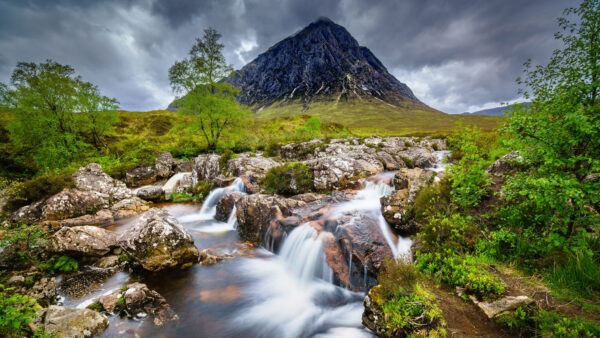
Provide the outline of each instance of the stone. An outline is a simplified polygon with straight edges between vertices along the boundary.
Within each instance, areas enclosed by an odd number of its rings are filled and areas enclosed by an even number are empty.
[[[200,260],[201,264],[206,265],[212,265],[216,264],[220,261],[233,258],[233,256],[232,255],[222,254],[216,252],[210,249],[205,249],[200,252]]]
[[[117,202],[110,207],[110,209],[113,213],[115,219],[120,219],[135,216],[141,213],[149,210],[150,208],[147,202],[143,200],[138,197],[132,197],[130,198],[124,199]]]
[[[533,302],[533,299],[526,296],[507,296],[494,301],[493,302],[479,301],[477,299],[473,294],[468,297],[485,313],[487,317],[491,319],[504,312],[513,310],[523,305],[527,305]]]
[[[514,151],[505,155],[493,163],[486,169],[486,173],[492,175],[499,176],[507,174],[523,165],[523,156],[519,155],[518,151]]]
[[[384,219],[395,229],[404,234],[413,234],[417,230],[414,222],[412,221],[407,213],[410,207],[409,200],[409,189],[404,189],[391,191],[391,195],[385,196],[380,199],[382,207],[381,208]]]
[[[414,203],[417,194],[421,188],[433,183],[436,173],[432,170],[417,168],[410,169],[408,168],[402,168],[396,172],[393,179],[393,184],[396,190],[408,189],[409,193],[408,198],[408,204],[411,205]]]
[[[321,139],[314,139],[307,142],[293,143],[281,146],[280,150],[281,156],[284,159],[292,161],[301,161],[313,159],[315,156],[315,152],[318,152],[318,147],[324,144]]]
[[[153,208],[141,215],[134,225],[121,235],[118,239],[119,244],[124,251],[135,260],[142,265],[143,268],[150,271],[160,271],[164,269],[171,268],[189,263],[197,263],[199,255],[198,250],[190,233],[172,216],[165,210]]]
[[[37,222],[41,220],[42,216],[42,209],[46,200],[42,200],[33,203],[29,205],[24,206],[20,208],[11,214],[9,221],[12,223],[28,224],[32,224]]]
[[[306,203],[296,200],[275,195],[254,194],[252,195],[246,195],[241,197],[236,204],[236,214],[238,222],[238,233],[242,239],[256,245],[261,244],[270,225],[271,221],[288,216],[291,216],[294,209],[305,207]]]
[[[139,188],[135,190],[136,196],[144,200],[149,201],[163,201],[165,198],[165,193],[162,187],[160,186],[145,186]]]
[[[23,276],[19,275],[16,275],[9,278],[8,283],[9,285],[16,284],[20,284],[24,283],[25,279]]]
[[[194,159],[194,164],[192,170],[192,177],[197,181],[212,181],[220,175],[220,166],[219,161],[221,156],[216,154],[207,154],[205,155],[200,155]]]
[[[193,161],[191,160],[175,160],[174,165],[174,173],[187,172],[191,172],[193,168]]]
[[[108,324],[108,318],[104,315],[90,309],[78,309],[52,305],[46,311],[44,322],[44,327],[45,331],[58,337],[90,337],[99,335],[104,331]]]
[[[322,157],[307,161],[306,164],[311,171],[313,175],[315,189],[318,191],[328,191],[346,188],[349,183],[358,179],[371,176],[383,171],[383,166],[380,161],[373,158],[366,159],[350,157],[350,153],[344,153],[328,157]]]
[[[155,166],[155,170],[157,177],[162,178],[166,178],[170,176],[173,172],[173,167],[174,163],[173,158],[170,152],[161,152],[156,156]]]
[[[120,200],[132,197],[133,195],[132,191],[122,182],[114,179],[103,172],[101,166],[96,163],[91,163],[86,166],[79,168],[72,176],[77,189],[83,191],[92,191],[107,195],[110,200]]]
[[[129,186],[136,187],[151,184],[157,180],[157,173],[154,166],[153,165],[149,166],[136,167],[126,172],[126,176],[125,180]]]
[[[407,167],[410,164],[416,168],[420,168],[424,169],[433,167],[438,161],[438,159],[432,151],[424,147],[416,146],[418,147],[409,147],[408,149],[400,151],[396,154],[396,157],[402,159],[408,159],[409,163],[405,163]]]
[[[250,157],[249,154],[239,154],[236,158],[228,161],[227,168],[230,174],[234,176],[240,176],[244,175],[249,177],[256,181],[265,176],[268,171],[272,168],[281,165],[281,163],[275,161],[275,160],[261,156]]]
[[[43,306],[45,306],[54,303],[57,295],[57,285],[56,278],[53,277],[51,278],[44,277],[34,283],[33,287],[29,290],[28,294],[32,297],[38,299],[38,303]]]
[[[113,248],[117,246],[116,236],[113,232],[100,228],[92,226],[77,226],[73,227],[63,227],[50,238],[47,245],[47,250],[53,253],[71,255],[94,256],[102,256],[109,253]]]
[[[96,266],[96,267],[106,269],[106,268],[110,268],[118,266],[120,262],[119,256],[115,255],[110,255],[101,258],[93,265]]]
[[[231,213],[233,210],[237,201],[241,198],[243,194],[239,192],[231,192],[233,193],[228,193],[221,198],[218,202],[216,208],[216,212],[215,219],[222,222],[227,222]]]
[[[127,311],[133,316],[139,316],[141,314],[149,314],[155,317],[155,323],[163,323],[172,320],[177,320],[178,316],[173,311],[165,299],[157,292],[149,289],[146,284],[140,283],[134,283],[126,285],[126,290],[122,293]]]
[[[109,195],[96,191],[86,191],[75,189],[66,189],[51,197],[46,200],[42,209],[42,220],[58,220],[75,217],[95,212],[98,210],[108,208],[109,204]]]
[[[119,299],[123,298],[123,292],[120,290],[101,297],[99,300],[100,303],[104,309],[106,311],[110,313],[115,313],[115,310],[117,310]]]

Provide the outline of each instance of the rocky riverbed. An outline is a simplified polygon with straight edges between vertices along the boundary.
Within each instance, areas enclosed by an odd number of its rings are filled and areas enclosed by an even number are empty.
[[[155,165],[137,168],[127,173],[127,185],[104,174],[100,166],[92,163],[73,174],[75,187],[17,210],[11,217],[12,222],[38,222],[55,231],[46,248],[48,255],[67,255],[78,258],[82,263],[77,272],[56,276],[49,304],[56,303],[90,322],[85,332],[110,336],[275,336],[286,337],[309,336],[369,336],[373,334],[361,324],[365,291],[376,284],[376,277],[385,259],[410,253],[411,242],[408,236],[416,231],[405,215],[420,187],[434,183],[442,174],[445,141],[431,138],[372,138],[363,139],[316,140],[281,147],[279,156],[272,158],[252,153],[239,154],[225,163],[215,154],[201,155],[188,162],[174,160],[169,153],[159,154]],[[287,162],[303,162],[314,178],[314,192],[285,197],[266,193],[258,184],[268,170]],[[202,205],[163,203],[173,192],[192,193],[199,181],[212,181],[213,189]],[[57,307],[47,309],[39,324],[58,333],[70,326],[67,322],[58,322]]]

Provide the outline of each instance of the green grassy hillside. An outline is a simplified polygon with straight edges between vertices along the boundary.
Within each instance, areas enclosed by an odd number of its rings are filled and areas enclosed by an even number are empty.
[[[305,115],[316,115],[324,122],[336,123],[345,126],[355,135],[364,136],[375,134],[380,135],[403,135],[451,133],[455,128],[456,124],[473,125],[485,130],[492,130],[497,129],[503,118],[496,117],[468,115],[458,115],[446,114],[432,109],[428,107],[407,101],[403,106],[393,106],[384,102],[373,99],[356,99],[349,101],[321,101],[310,103],[308,109],[304,110],[304,105],[298,102],[290,103],[277,102],[261,109],[257,107],[255,117],[258,121],[268,121],[278,118]]]

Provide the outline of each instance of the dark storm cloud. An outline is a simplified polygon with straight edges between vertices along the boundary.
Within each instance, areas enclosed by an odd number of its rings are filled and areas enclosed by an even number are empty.
[[[0,81],[6,82],[18,61],[42,61],[48,58],[71,65],[87,80],[98,84],[105,95],[116,97],[124,109],[141,110],[164,108],[173,97],[167,78],[167,69],[176,60],[185,56],[195,38],[201,35],[204,28],[212,26],[222,34],[227,60],[239,68],[278,41],[292,34],[320,16],[326,16],[345,27],[361,44],[370,48],[399,80],[408,84],[420,99],[434,107],[449,112],[458,112],[496,105],[500,102],[518,99],[515,78],[520,75],[523,62],[529,58],[543,64],[558,45],[552,35],[557,29],[556,20],[564,8],[577,5],[577,1],[461,0],[446,1],[420,0],[405,1],[389,0],[274,0],[270,1],[252,0],[164,0],[94,1],[90,0],[34,1],[0,1]]]

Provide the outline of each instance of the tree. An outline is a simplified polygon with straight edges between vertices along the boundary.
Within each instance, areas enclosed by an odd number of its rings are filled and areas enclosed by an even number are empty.
[[[512,147],[519,150],[529,170],[518,175],[509,181],[504,191],[511,206],[511,211],[506,219],[541,234],[550,241],[549,245],[561,249],[563,239],[568,239],[576,233],[585,233],[586,229],[599,229],[600,184],[597,179],[600,168],[600,105],[599,101],[600,73],[600,2],[596,0],[584,0],[578,8],[568,8],[564,15],[574,14],[577,18],[573,23],[565,18],[558,19],[561,31],[554,36],[564,42],[564,49],[555,51],[548,64],[532,68],[529,61],[525,63],[525,78],[516,80],[526,88],[520,92],[533,103],[528,107],[517,107],[508,119],[506,130],[511,136]]]
[[[209,150],[215,150],[221,137],[234,128],[242,125],[249,117],[249,111],[238,103],[235,96],[239,91],[226,83],[219,81],[230,75],[233,68],[227,64],[222,52],[224,45],[218,42],[221,36],[215,29],[209,28],[204,31],[203,39],[197,39],[189,52],[189,58],[177,61],[169,68],[169,79],[173,90],[177,93],[184,93],[183,97],[176,100],[177,105],[182,113],[196,116],[196,124],[206,141]]]
[[[48,60],[41,64],[19,62],[11,77],[12,89],[7,89],[5,100],[14,116],[14,122],[9,125],[10,137],[18,153],[27,155],[24,161],[32,161],[41,169],[49,170],[63,167],[82,156],[90,145],[86,141],[86,132],[90,135],[93,143],[98,141],[108,130],[114,121],[117,105],[117,101],[100,95],[97,87],[76,76],[72,67]]]

